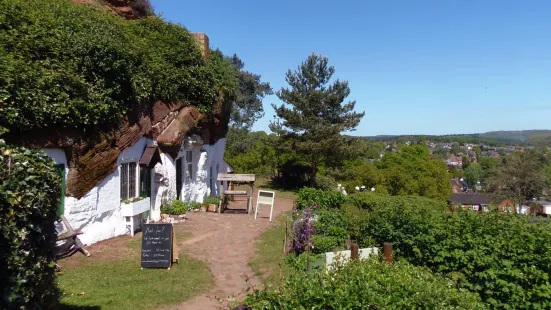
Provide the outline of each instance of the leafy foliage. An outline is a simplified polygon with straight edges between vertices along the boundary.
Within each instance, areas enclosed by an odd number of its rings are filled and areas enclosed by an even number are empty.
[[[161,208],[161,213],[164,214],[176,215],[185,214],[187,210],[188,211],[191,210],[198,209],[201,207],[201,203],[195,202],[184,202],[180,200],[172,200],[170,203],[162,205]]]
[[[0,296],[0,309],[30,309],[51,308],[55,305],[56,293],[54,261],[55,255],[55,246],[57,235],[54,225],[56,218],[56,206],[60,198],[60,179],[56,172],[54,161],[42,153],[22,148],[12,148],[0,140],[0,266]]]
[[[341,192],[335,191],[328,191],[319,189],[309,188],[302,188],[298,194],[297,201],[297,205],[299,209],[303,209],[312,206],[315,202],[320,210],[321,209],[339,208],[346,200],[346,198]]]
[[[354,263],[350,263],[329,273],[321,272],[310,273],[303,271],[298,271],[292,274],[279,290],[254,291],[244,302],[253,309],[387,309],[485,309],[478,296],[467,291],[455,288],[453,282],[433,274],[427,269],[413,266],[405,262],[399,262],[392,264],[387,264],[374,259]]]
[[[212,204],[216,205],[220,202],[220,198],[218,197],[213,196],[209,196],[205,198],[203,202],[203,205],[212,205]]]
[[[451,191],[449,184],[449,176],[444,161],[431,159],[427,147],[418,145],[405,147],[394,153],[387,153],[376,165],[382,176],[382,184],[391,195],[416,195],[446,201]]]
[[[21,131],[46,127],[67,128],[101,128],[112,125],[130,112],[159,100],[169,103],[190,102],[206,113],[218,99],[221,90],[230,99],[237,86],[236,73],[220,52],[212,52],[210,61],[206,62],[202,57],[200,49],[192,35],[184,28],[155,17],[132,21],[124,20],[102,9],[74,3],[68,0],[8,0],[0,2],[0,125],[11,131]]]
[[[501,199],[511,199],[516,203],[523,203],[525,200],[540,196],[549,186],[544,173],[544,166],[542,161],[538,159],[536,155],[531,153],[514,153],[504,158],[502,165],[498,166],[488,180],[490,189],[495,195]]]
[[[336,209],[329,209],[325,210],[318,210],[316,220],[314,224],[313,249],[313,253],[320,253],[331,252],[340,249],[344,249],[348,235],[348,223],[346,218],[343,213]]]
[[[380,246],[385,242],[392,242],[396,258],[406,260],[415,265],[428,267],[435,272],[441,272],[454,278],[460,286],[480,294],[483,301],[493,308],[516,309],[541,309],[550,307],[551,288],[548,277],[551,273],[551,248],[548,244],[551,234],[551,223],[547,221],[532,222],[530,217],[505,215],[498,213],[450,212],[441,207],[436,202],[429,204],[420,199],[390,197],[373,199],[369,198],[364,199],[363,206],[369,206],[370,214],[360,228],[362,237],[359,241],[361,246]]]
[[[227,57],[227,61],[231,63],[235,69],[239,82],[239,86],[236,92],[235,101],[232,109],[231,118],[231,126],[240,129],[250,129],[256,120],[262,117],[264,114],[262,103],[262,99],[267,95],[274,94],[268,82],[261,82],[261,76],[244,70],[245,63],[235,54],[231,57]]]

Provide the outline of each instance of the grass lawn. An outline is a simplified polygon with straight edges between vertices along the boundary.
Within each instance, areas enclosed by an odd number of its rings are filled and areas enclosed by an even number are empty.
[[[179,264],[174,264],[170,270],[162,269],[140,269],[141,234],[123,244],[122,249],[116,249],[117,255],[93,255],[89,258],[79,257],[75,264],[68,264],[62,268],[64,272],[58,276],[59,287],[64,294],[59,309],[130,309],[134,310],[143,309],[148,309],[180,303],[204,292],[215,284],[212,275],[204,263],[183,254],[179,253]],[[180,241],[189,237],[191,233],[176,233],[176,240]]]
[[[276,184],[272,182],[269,178],[262,177],[258,177],[256,180],[255,185],[256,188],[263,190],[275,191],[276,193],[276,198],[296,199],[298,191],[299,190],[287,190],[282,188]]]
[[[290,214],[287,212],[278,217],[277,224],[259,236],[256,241],[256,253],[248,262],[249,266],[253,269],[257,276],[261,278],[265,286],[279,287],[281,276],[286,277],[290,274],[290,268],[284,263],[283,250],[283,245],[285,234],[285,222]],[[290,225],[288,229],[292,229]]]

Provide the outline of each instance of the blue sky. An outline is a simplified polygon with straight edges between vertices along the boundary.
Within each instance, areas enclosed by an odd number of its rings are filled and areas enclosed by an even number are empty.
[[[295,69],[312,52],[327,56],[336,70],[335,77],[349,82],[351,90],[350,100],[357,100],[356,109],[367,113],[353,135],[427,134],[472,133],[499,130],[551,129],[551,1],[466,0],[400,1],[316,1],[306,0],[284,1],[230,1],[224,0],[194,1],[152,0],[155,10],[167,20],[184,25],[191,31],[208,33],[212,48],[220,48],[226,55],[236,53],[245,62],[247,70],[259,74],[277,90],[286,86],[285,74],[288,69]],[[281,104],[275,95],[264,99],[265,117],[254,125],[255,130],[265,130],[273,115],[272,103]]]

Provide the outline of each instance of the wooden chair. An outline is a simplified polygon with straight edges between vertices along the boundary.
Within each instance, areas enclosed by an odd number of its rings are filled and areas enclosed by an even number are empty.
[[[78,250],[82,251],[84,255],[89,256],[90,256],[90,254],[82,243],[78,237],[78,235],[82,234],[83,233],[78,230],[74,230],[72,227],[63,215],[60,216],[60,217],[64,225],[66,230],[57,236],[57,241],[66,240],[71,240],[76,246]]]
[[[275,192],[271,191],[267,191],[259,190],[258,193],[256,208],[255,213],[255,220],[256,220],[258,213],[259,204],[263,204],[270,205],[270,221],[272,221],[273,210],[275,198]]]

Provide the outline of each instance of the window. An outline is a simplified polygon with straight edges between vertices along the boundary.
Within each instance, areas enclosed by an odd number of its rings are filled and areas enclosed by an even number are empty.
[[[147,167],[144,167],[140,169],[140,197],[147,198],[151,196],[151,169]]]
[[[188,181],[193,179],[193,152],[191,151],[186,151],[186,173]]]
[[[213,168],[211,163],[210,170],[210,183],[209,181],[210,187],[210,195],[214,195],[215,193],[215,189],[214,187],[215,185],[213,181]]]
[[[135,161],[130,163],[125,163],[121,164],[121,178],[120,176],[121,184],[121,200],[123,201],[132,198],[136,197],[137,181],[138,180],[137,175],[137,171],[136,169],[137,165]]]

